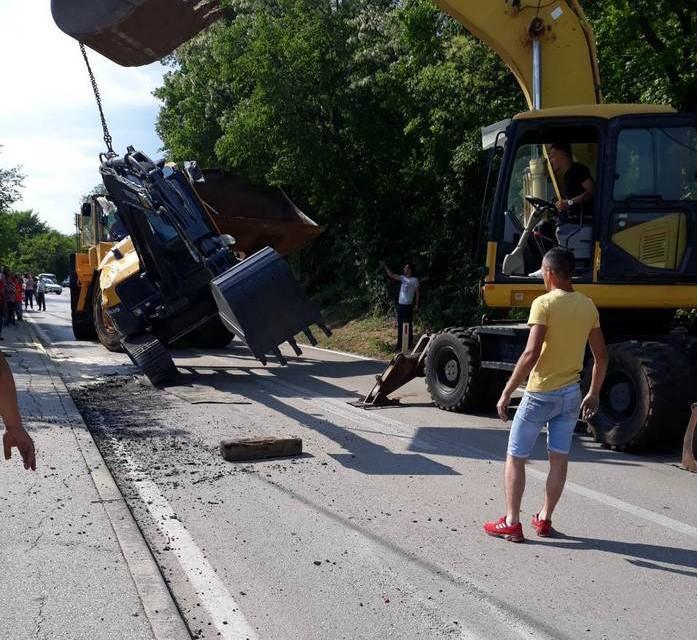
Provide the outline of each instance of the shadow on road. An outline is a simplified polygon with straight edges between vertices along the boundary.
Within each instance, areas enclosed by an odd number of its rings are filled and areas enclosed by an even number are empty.
[[[439,455],[465,457],[488,460],[492,459],[492,452],[498,452],[493,457],[502,459],[505,455],[509,432],[509,428],[463,427],[435,427],[419,427],[410,447],[410,451]],[[635,454],[629,455],[596,446],[589,437],[575,435],[570,458],[574,462],[585,462],[633,467],[639,467],[651,462],[673,462],[677,460],[676,454],[654,454],[644,457]],[[543,461],[547,459],[546,440],[546,433],[542,432],[539,436],[531,456],[532,460]]]
[[[542,540],[530,541],[534,544],[554,545],[565,550],[582,551],[600,551],[624,556],[630,564],[638,567],[664,571],[678,574],[697,579],[697,571],[693,572],[664,566],[656,563],[664,563],[697,570],[697,552],[693,549],[687,549],[639,543],[576,536],[572,536],[557,532],[556,536]]]
[[[242,394],[251,400],[293,420],[335,442],[348,453],[329,454],[345,467],[367,475],[460,475],[456,470],[416,453],[395,453],[386,448],[356,434],[354,430],[337,424],[321,413],[321,407],[317,409],[318,413],[311,413],[288,403],[283,399],[299,397],[280,386],[274,388],[273,395],[269,394],[262,386],[263,379],[257,376],[244,376],[242,381],[240,374],[221,371],[215,371],[207,374],[189,373],[180,381],[189,386],[204,385],[217,391],[221,398],[231,394]],[[180,395],[176,389],[169,389],[176,395]],[[215,401],[215,397],[211,396],[211,400]],[[273,384],[273,378],[268,381]]]

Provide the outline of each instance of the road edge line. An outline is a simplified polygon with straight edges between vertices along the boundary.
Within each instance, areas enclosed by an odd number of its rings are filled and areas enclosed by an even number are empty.
[[[111,526],[151,628],[155,640],[191,640],[191,634],[150,548],[131,510],[117,485],[90,432],[74,402],[52,354],[58,352],[51,347],[50,340],[44,330],[31,319],[27,324],[29,331],[45,353],[54,388],[59,395],[64,408],[70,419],[69,425]]]

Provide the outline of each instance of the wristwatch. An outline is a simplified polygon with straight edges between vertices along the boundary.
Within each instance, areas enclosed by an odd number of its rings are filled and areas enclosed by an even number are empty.
[[[575,204],[575,203],[572,199],[568,199],[570,200],[567,200],[567,204],[569,207],[573,207]]]

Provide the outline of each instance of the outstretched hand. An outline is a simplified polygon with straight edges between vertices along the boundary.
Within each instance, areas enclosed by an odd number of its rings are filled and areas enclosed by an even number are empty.
[[[35,450],[33,440],[23,428],[11,431],[5,431],[3,438],[4,455],[6,460],[11,460],[12,447],[17,447],[22,458],[25,469],[35,471],[36,465]]]

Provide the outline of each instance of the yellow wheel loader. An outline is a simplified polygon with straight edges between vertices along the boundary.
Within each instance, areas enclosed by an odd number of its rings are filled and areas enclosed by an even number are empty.
[[[587,425],[598,441],[622,449],[645,449],[679,442],[696,394],[697,340],[675,321],[676,310],[697,307],[697,114],[677,113],[667,106],[602,104],[598,66],[592,32],[576,0],[534,3],[511,0],[437,0],[437,4],[493,49],[515,75],[532,110],[482,130],[485,147],[491,148],[490,178],[496,186],[493,194],[485,193],[488,222],[483,300],[492,314],[511,309],[526,309],[545,291],[539,270],[544,252],[556,245],[573,250],[577,262],[574,287],[593,299],[600,311],[602,327],[609,343],[610,363],[598,413]],[[485,319],[479,327],[452,327],[433,336],[412,355],[398,355],[366,400],[373,405],[389,402],[387,395],[416,375],[423,375],[435,405],[446,410],[492,409],[527,341],[529,327],[522,322]],[[568,200],[563,174],[554,171],[549,156],[553,146],[566,148],[574,161],[585,166],[594,186],[593,198],[572,219],[563,219],[555,202]],[[591,372],[586,370],[582,382],[588,386]]]
[[[167,264],[176,243],[190,242],[188,226],[175,216],[182,202],[168,204],[172,212],[160,212],[158,223],[145,223],[146,233],[135,231],[139,241],[134,244],[129,228],[137,228],[133,220],[139,215],[147,215],[146,210],[126,213],[127,204],[116,205],[114,195],[108,194],[90,196],[75,219],[82,251],[71,256],[71,305],[73,330],[77,340],[97,338],[110,351],[123,351],[125,338],[135,332],[125,307],[137,308],[138,299],[124,283],[136,281],[175,291],[174,310],[169,315],[155,305],[147,322],[139,330],[148,326],[164,344],[171,344],[185,337],[188,345],[204,348],[222,348],[232,340],[236,330],[247,341],[263,322],[263,317],[243,328],[228,325],[212,305],[208,304],[208,315],[200,316],[201,306],[196,297],[211,298],[205,287],[197,293],[180,287],[186,276],[178,273],[182,264]],[[269,247],[284,255],[297,251],[321,232],[320,227],[298,209],[281,189],[250,185],[231,173],[220,170],[200,170],[195,163],[186,163],[183,171],[171,165],[161,168],[131,149],[125,158],[139,158],[132,163],[149,163],[150,171],[163,170],[172,181],[174,175],[183,201],[188,197],[188,222],[198,224],[208,236],[220,238],[227,252],[233,251],[239,263]],[[112,181],[126,171],[128,179],[123,182],[131,188],[133,175],[127,171],[128,163],[117,165],[117,176],[111,176],[108,158],[102,170]],[[276,346],[269,343],[262,355]],[[282,312],[291,315],[296,311],[289,309]],[[259,291],[254,291],[255,298],[263,294]],[[150,270],[144,266],[151,261]],[[318,321],[319,315],[310,315]]]

